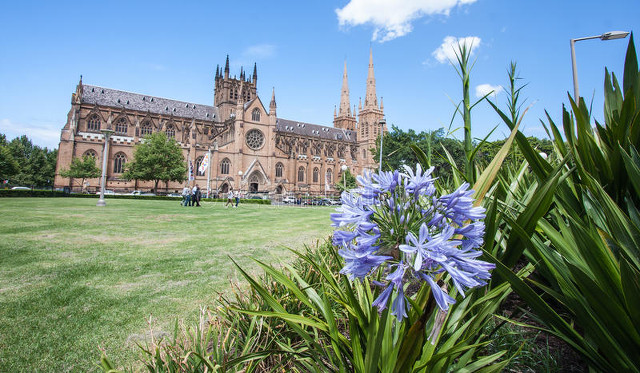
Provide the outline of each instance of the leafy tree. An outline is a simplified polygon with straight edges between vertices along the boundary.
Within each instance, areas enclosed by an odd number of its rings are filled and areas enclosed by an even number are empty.
[[[64,169],[60,171],[60,175],[64,177],[70,178],[81,179],[81,185],[84,190],[85,180],[89,178],[96,178],[100,176],[101,172],[100,168],[96,167],[96,160],[94,156],[86,155],[81,158],[77,157],[73,159],[68,169]]]
[[[351,173],[349,169],[347,169],[339,179],[337,179],[335,185],[334,183],[334,188],[340,192],[343,192],[345,189],[345,183],[346,185],[347,190],[353,189],[357,187],[357,184],[355,176]]]
[[[14,174],[11,180],[13,184],[24,185],[34,187],[46,187],[52,185],[55,175],[55,167],[57,155],[57,149],[51,150],[34,145],[25,134],[12,140],[7,146],[13,158],[18,163],[18,170]]]
[[[12,178],[13,175],[17,173],[19,169],[19,165],[13,156],[9,148],[4,134],[0,134],[0,180],[6,180]]]
[[[168,138],[164,132],[158,132],[144,137],[144,141],[135,147],[133,161],[127,164],[123,177],[128,180],[133,180],[154,181],[154,192],[156,192],[159,181],[174,181],[181,182],[186,180],[187,168],[182,152],[181,148],[173,138]]]

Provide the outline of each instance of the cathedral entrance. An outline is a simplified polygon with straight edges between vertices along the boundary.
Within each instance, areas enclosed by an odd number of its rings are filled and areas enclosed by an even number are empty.
[[[261,181],[261,175],[259,172],[255,171],[251,175],[248,180],[249,188],[249,193],[257,193],[259,190],[259,185]]]
[[[282,194],[283,192],[283,188],[280,184],[276,189],[275,193],[278,194]]]
[[[229,185],[226,183],[224,183],[219,189],[221,195],[226,195],[227,191],[228,193]]]

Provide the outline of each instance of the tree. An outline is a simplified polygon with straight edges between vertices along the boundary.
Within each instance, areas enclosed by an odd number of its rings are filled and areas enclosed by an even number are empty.
[[[0,134],[0,181],[6,180],[12,178],[13,175],[17,173],[19,169],[19,165],[13,156],[12,152],[10,150],[6,141],[6,137],[4,134]]]
[[[172,181],[181,182],[186,180],[187,168],[182,152],[181,148],[173,138],[168,138],[164,132],[158,132],[145,136],[144,141],[136,146],[134,150],[134,157],[133,161],[127,164],[123,177],[127,180],[133,180],[154,181],[154,193],[157,192],[157,187],[160,180],[165,182]]]
[[[79,157],[74,158],[71,163],[69,169],[64,169],[60,171],[60,175],[64,177],[69,178],[81,179],[81,186],[84,191],[85,180],[89,178],[96,178],[100,176],[101,172],[100,168],[96,167],[96,160],[94,156],[86,155],[81,158]]]
[[[351,173],[349,169],[348,169],[346,170],[345,170],[342,176],[338,179],[334,185],[334,187],[337,191],[342,192],[345,190],[345,180],[346,182],[346,189],[348,190],[353,189],[357,187],[357,184],[355,176]]]
[[[12,184],[16,184],[34,187],[43,187],[52,185],[55,175],[55,167],[57,155],[57,149],[49,150],[32,144],[31,140],[25,135],[12,139],[7,146],[13,158],[18,164],[18,169],[14,174],[11,180]]]

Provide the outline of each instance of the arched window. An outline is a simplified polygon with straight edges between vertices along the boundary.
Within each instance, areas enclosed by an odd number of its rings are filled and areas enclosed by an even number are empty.
[[[230,172],[230,166],[231,164],[228,158],[225,158],[221,161],[220,166],[220,173],[223,174],[228,175]]]
[[[303,166],[300,166],[298,170],[298,182],[304,182],[304,178],[305,170]]]
[[[116,122],[115,129],[115,133],[121,135],[127,135],[128,126],[127,121],[125,117],[120,117]]]
[[[317,167],[313,169],[313,183],[317,183],[319,178],[319,170]]]
[[[326,180],[325,180],[327,184],[331,184],[332,182],[332,169],[327,169],[326,174]]]
[[[88,121],[87,128],[90,131],[99,131],[100,129],[100,119],[98,115],[96,114],[92,114],[94,115],[91,115]]]
[[[175,138],[175,129],[173,125],[170,124],[166,126],[166,134],[168,138]]]
[[[282,178],[283,173],[283,169],[284,167],[282,163],[278,162],[276,165],[275,170],[276,168],[276,178]]]
[[[201,173],[200,168],[203,160],[203,156],[201,156],[196,159],[196,163],[195,170],[197,176],[202,176],[206,175],[204,169]]]
[[[257,108],[255,108],[252,112],[252,121],[260,121],[260,110]]]
[[[150,122],[150,121],[146,120],[148,121],[144,121],[141,126],[141,132],[140,130],[141,136],[149,135],[152,134],[152,126]]]
[[[126,159],[126,158],[125,154],[120,152],[115,155],[114,159],[114,163],[113,172],[116,173],[123,173],[125,169]]]
[[[83,155],[83,157],[92,157],[96,159],[97,159],[97,152],[95,150],[91,149],[88,149]]]

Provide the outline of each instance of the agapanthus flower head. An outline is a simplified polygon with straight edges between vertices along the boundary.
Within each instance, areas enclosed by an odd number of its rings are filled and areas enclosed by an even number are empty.
[[[391,304],[391,312],[400,321],[406,317],[409,305],[404,289],[409,281],[421,281],[428,285],[439,308],[446,311],[455,301],[442,282],[444,272],[448,273],[454,286],[449,286],[463,296],[468,289],[485,285],[490,278],[490,271],[496,266],[478,259],[482,252],[477,250],[483,243],[485,209],[473,206],[473,193],[468,184],[463,184],[452,193],[441,196],[437,195],[431,168],[424,170],[418,164],[415,170],[405,166],[404,172],[395,171],[376,174],[367,173],[357,178],[360,188],[342,194],[343,205],[331,217],[335,228],[333,243],[340,247],[339,254],[345,259],[345,265],[340,272],[352,279],[362,279],[378,270],[386,273],[382,291],[372,304],[381,312]]]

